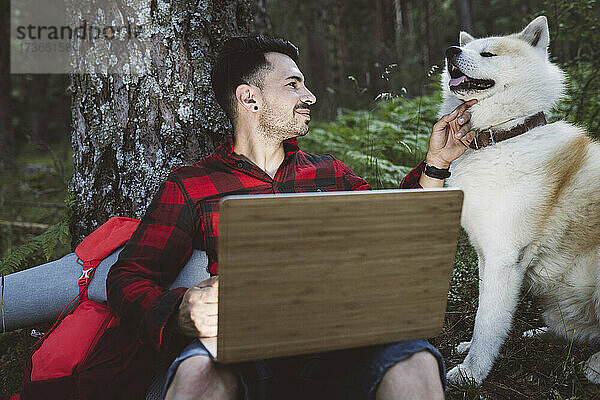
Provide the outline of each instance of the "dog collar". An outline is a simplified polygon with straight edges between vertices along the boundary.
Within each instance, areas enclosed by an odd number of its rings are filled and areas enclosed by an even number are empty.
[[[508,130],[494,130],[490,128],[479,131],[476,135],[474,139],[470,144],[470,148],[477,150],[488,146],[514,137],[522,134],[536,127],[547,124],[544,113],[540,112],[529,117],[522,123]]]

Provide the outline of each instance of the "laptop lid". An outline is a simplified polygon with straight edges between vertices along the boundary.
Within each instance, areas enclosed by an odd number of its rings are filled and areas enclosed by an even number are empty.
[[[219,304],[218,337],[203,341],[217,361],[227,363],[357,347],[435,336],[441,331],[457,242],[463,194],[455,189],[432,190],[390,190],[268,195],[230,196],[222,199],[219,214]]]

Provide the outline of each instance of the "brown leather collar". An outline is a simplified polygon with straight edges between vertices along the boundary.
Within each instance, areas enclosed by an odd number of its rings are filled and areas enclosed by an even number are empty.
[[[522,134],[536,127],[545,125],[547,123],[543,111],[529,117],[522,123],[508,130],[494,130],[490,128],[478,132],[474,139],[470,144],[470,148],[477,150],[502,141]]]

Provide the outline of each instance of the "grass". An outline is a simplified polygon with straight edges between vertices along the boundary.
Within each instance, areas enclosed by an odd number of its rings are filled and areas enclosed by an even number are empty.
[[[521,332],[544,325],[540,317],[541,313],[533,299],[524,294],[515,316],[513,329],[501,352],[501,356],[496,362],[489,377],[478,387],[473,385],[449,386],[448,399],[452,400],[561,399],[600,399],[599,387],[588,382],[582,372],[583,363],[598,349],[590,346],[568,343],[548,343],[535,338],[521,339]],[[0,176],[0,220],[22,221],[54,224],[62,218],[64,210],[59,207],[63,202],[69,173],[62,174],[54,167],[54,171]],[[455,354],[453,348],[462,341],[470,340],[477,306],[478,288],[477,257],[464,232],[461,231],[455,261],[455,269],[449,295],[446,319],[442,334],[430,340],[444,355],[448,369],[461,362],[465,356]],[[0,397],[17,393],[20,386],[22,364],[35,339],[29,336],[30,328],[0,334]],[[35,234],[22,229],[0,227],[1,242],[0,249],[4,255],[17,246],[30,240]],[[20,169],[29,164],[52,166],[58,161],[52,156],[27,153],[26,158],[19,158]],[[58,258],[71,250],[67,248],[56,248],[54,258]],[[33,260],[29,266],[36,265],[45,261],[39,258]],[[51,204],[60,205],[55,207],[40,207]],[[63,169],[68,172],[72,167],[67,165]],[[35,326],[39,330],[44,330],[46,326]]]
[[[37,340],[28,334],[32,329],[19,329],[17,330],[0,334],[0,397],[13,395],[19,392],[22,375],[22,367],[25,360],[29,355],[30,350]],[[47,327],[36,326],[36,329],[44,331]]]

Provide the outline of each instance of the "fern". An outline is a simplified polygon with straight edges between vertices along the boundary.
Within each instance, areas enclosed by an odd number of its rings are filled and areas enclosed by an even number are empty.
[[[10,274],[26,268],[25,264],[43,255],[46,262],[50,261],[53,253],[59,243],[66,245],[69,239],[68,221],[64,220],[51,226],[43,233],[37,236],[28,242],[14,249],[10,254],[0,261],[0,276]]]
[[[320,153],[330,153],[352,168],[356,173],[366,179],[375,188],[396,188],[406,173],[423,159],[427,150],[431,128],[437,120],[438,107],[441,102],[441,95],[439,91],[431,95],[409,99],[401,97],[391,98],[382,95],[370,111],[360,110],[353,111],[345,110],[340,113],[335,121],[327,123],[317,123],[307,136],[301,139],[302,148],[309,152]]]

